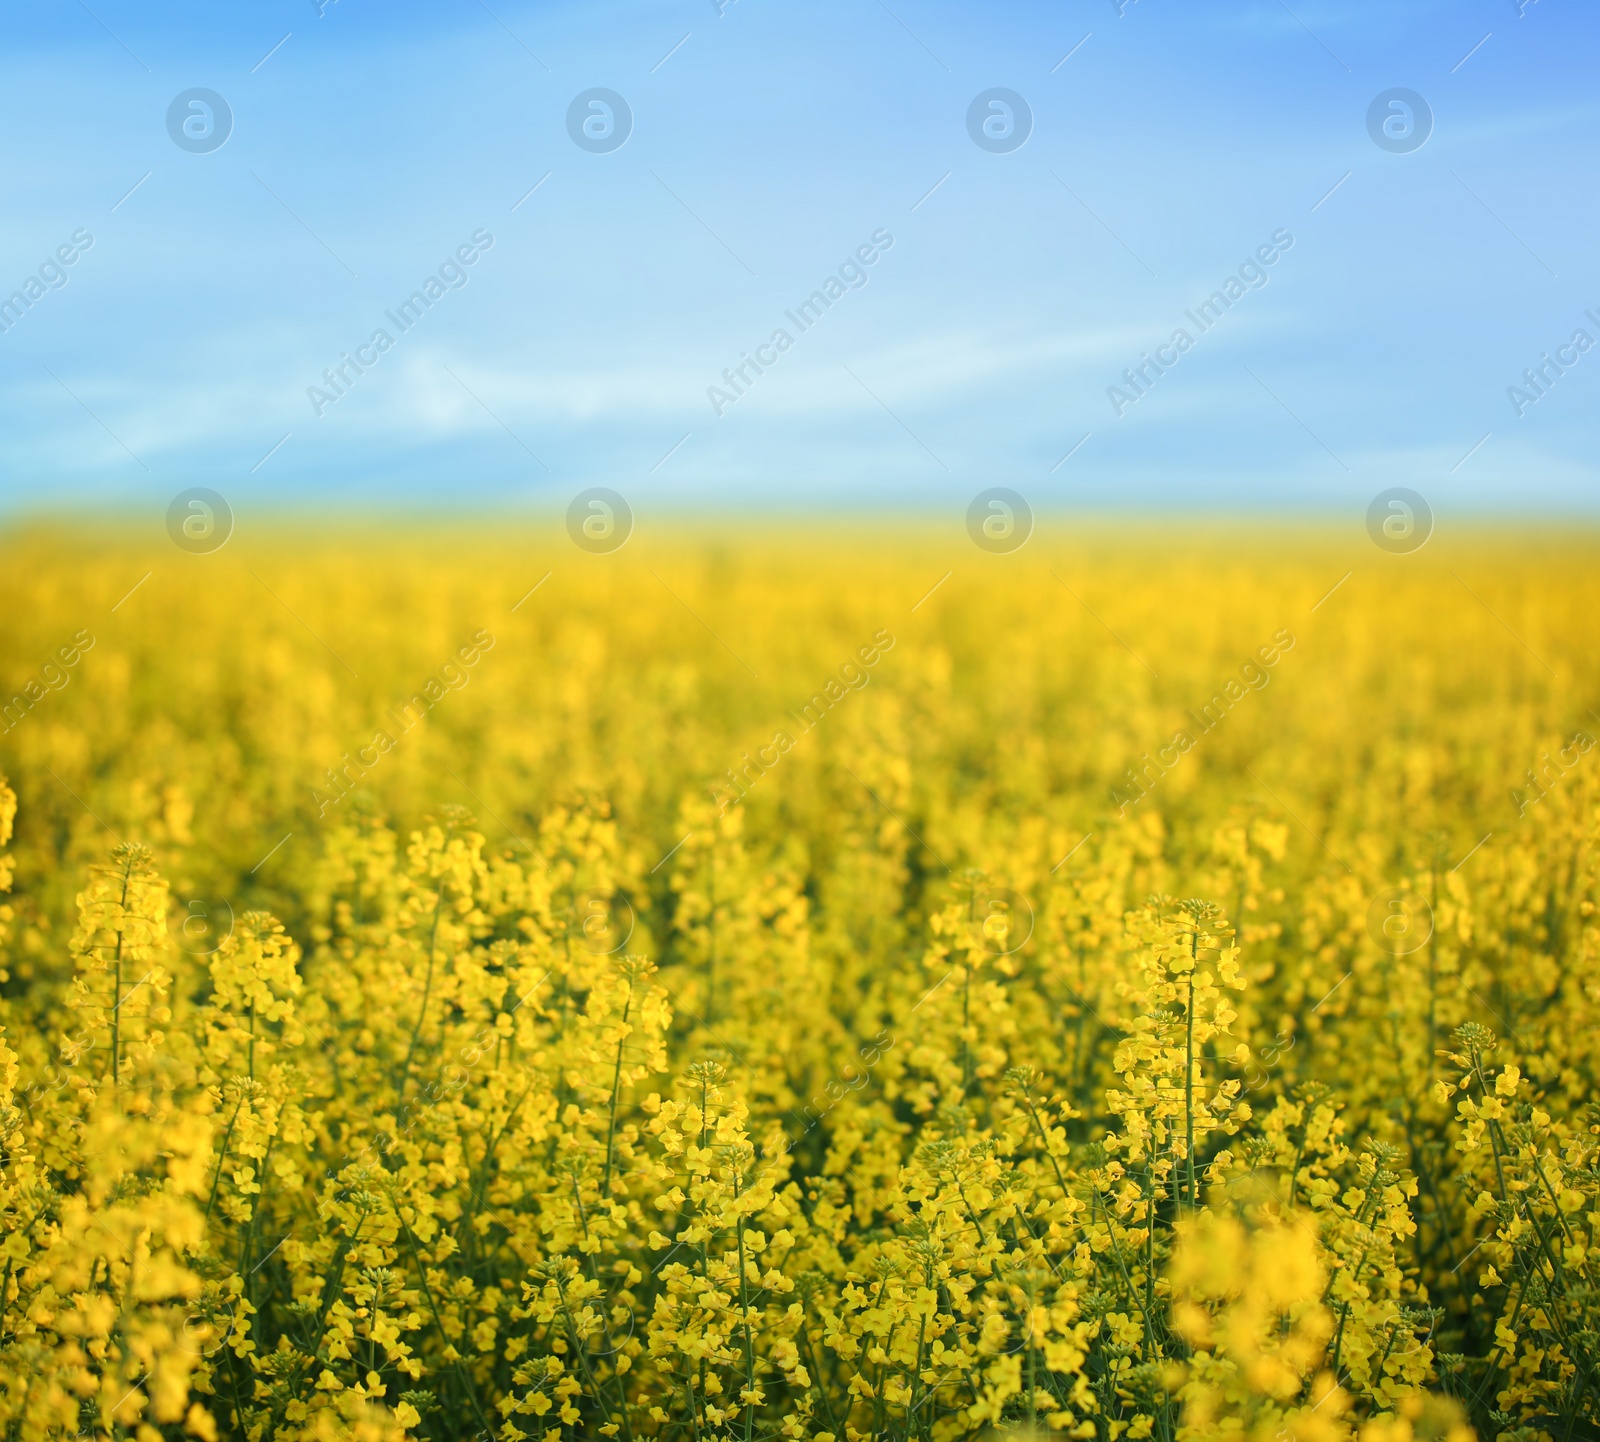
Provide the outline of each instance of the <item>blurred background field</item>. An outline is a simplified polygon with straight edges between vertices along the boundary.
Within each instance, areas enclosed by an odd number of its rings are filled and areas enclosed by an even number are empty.
[[[69,678],[0,740],[26,802],[19,840],[24,868],[37,836],[49,867],[94,854],[112,828],[152,825],[175,803],[194,841],[172,843],[205,882],[269,903],[317,852],[313,791],[480,628],[496,645],[359,788],[401,820],[448,801],[487,805],[519,831],[563,795],[602,792],[650,863],[673,843],[678,805],[708,790],[777,729],[880,628],[897,641],[869,678],[749,796],[754,831],[878,813],[861,783],[894,785],[897,809],[953,864],[1026,842],[1030,872],[1111,819],[1119,779],[1188,721],[1281,628],[1296,645],[1138,810],[1164,814],[1174,883],[1195,860],[1183,850],[1194,825],[1237,804],[1296,811],[1350,863],[1381,867],[1438,831],[1453,859],[1517,817],[1508,795],[1545,751],[1596,722],[1595,534],[1475,534],[1393,558],[1304,529],[1057,522],[1020,554],[988,557],[918,524],[886,519],[642,537],[609,557],[493,526],[392,529],[351,545],[342,524],[242,538],[210,557],[45,529],[10,534],[0,572],[0,676],[11,696],[79,629],[96,638]],[[1338,867],[1298,826],[1291,849],[1309,865]],[[287,829],[297,837],[257,874],[249,870]]]

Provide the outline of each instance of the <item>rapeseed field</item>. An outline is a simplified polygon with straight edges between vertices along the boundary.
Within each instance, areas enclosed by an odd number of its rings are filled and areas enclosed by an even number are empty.
[[[1360,535],[1045,520],[1030,546],[999,556],[941,532],[882,521],[666,534],[593,555],[548,532],[462,525],[379,534],[339,517],[210,552],[40,527],[0,540],[0,1426],[7,1442],[53,1439],[541,1439],[1231,1439],[1592,1438],[1600,1434],[1600,931],[1597,927],[1600,548],[1588,535],[1439,537],[1418,553],[1389,555]]]

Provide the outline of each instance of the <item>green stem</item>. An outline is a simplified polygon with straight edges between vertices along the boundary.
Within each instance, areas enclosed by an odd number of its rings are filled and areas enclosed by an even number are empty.
[[[114,957],[114,988],[112,1018],[113,1086],[120,1087],[120,1016],[122,976],[122,953],[125,933],[118,929]],[[125,920],[128,893],[131,877],[132,862],[127,862],[124,867],[122,891],[118,909]]]
[[[1191,935],[1191,969],[1188,976],[1188,995],[1186,1009],[1186,1062],[1185,1085],[1186,1141],[1186,1160],[1189,1210],[1194,1211],[1197,1205],[1197,1192],[1195,1164],[1193,1086],[1194,1070],[1194,976],[1197,963],[1198,933],[1194,931]]]
[[[443,878],[437,896],[430,933],[424,992],[418,1015],[410,1040],[402,1068],[398,1091],[403,1095],[408,1077],[410,1067],[422,1030],[431,994],[431,986],[434,968],[437,935],[443,903]]]
[[[601,1190],[602,1198],[610,1198],[609,1181],[613,1166],[614,1146],[621,1069],[625,1035],[618,1040],[610,1102],[610,1114],[608,1123],[605,1164]],[[630,979],[628,995],[622,1016],[622,1026],[626,1026],[631,1007],[633,985]]]
[[[417,1266],[421,1286],[441,1342],[447,1348],[453,1345],[443,1327],[427,1276],[425,1267],[416,1245],[415,1237],[400,1212],[398,1204],[391,1190],[391,1203],[394,1207],[396,1219],[399,1221],[413,1259]],[[480,1407],[470,1375],[458,1359],[454,1365],[463,1385],[468,1400],[481,1425],[492,1435],[492,1426]]]
[[[743,1212],[739,1205],[741,1193],[738,1169],[735,1164],[734,1179],[734,1196],[737,1249],[740,1278],[741,1315],[743,1323],[747,1391],[752,1395],[745,1400],[744,1442],[750,1442],[754,1421],[755,1363],[749,1315],[749,1299],[744,1240]]]
[[[205,1214],[205,1222],[208,1227],[211,1214],[216,1198],[229,1143],[239,1112],[242,1108],[244,1098],[242,1094],[225,1131]]]

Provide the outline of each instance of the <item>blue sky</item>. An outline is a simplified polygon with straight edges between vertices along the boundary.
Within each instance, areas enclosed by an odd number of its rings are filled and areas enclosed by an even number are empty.
[[[80,230],[94,238],[0,337],[0,508],[145,508],[197,484],[249,505],[548,506],[599,483],[648,504],[728,508],[962,504],[979,488],[1010,485],[1038,506],[1123,505],[1267,511],[1356,507],[1390,485],[1414,486],[1440,507],[1550,513],[1595,508],[1600,350],[1554,372],[1521,415],[1506,391],[1583,327],[1600,342],[1600,275],[1595,260],[1599,18],[1572,0],[1456,0],[1399,7],[1314,0],[1090,0],[980,6],[921,0],[678,0],[658,4],[269,0],[253,7],[26,0],[8,13],[0,295],[24,286]],[[626,144],[602,155],[575,145],[565,122],[572,98],[594,86],[621,93],[634,115]],[[996,86],[1022,94],[1034,117],[1025,145],[998,155],[973,144],[965,119],[974,96]],[[1367,132],[1369,104],[1392,86],[1422,94],[1434,116],[1427,142],[1409,154],[1384,151]],[[223,95],[234,121],[220,149],[190,154],[168,135],[168,105],[194,86]],[[894,240],[804,335],[784,317],[880,230]],[[1278,231],[1294,238],[1204,335],[1184,317]],[[385,317],[479,231],[493,241],[405,334]],[[721,413],[707,389],[781,327],[795,343]],[[330,405],[307,390],[382,327],[394,343]],[[1131,405],[1122,373],[1181,328],[1195,343]]]

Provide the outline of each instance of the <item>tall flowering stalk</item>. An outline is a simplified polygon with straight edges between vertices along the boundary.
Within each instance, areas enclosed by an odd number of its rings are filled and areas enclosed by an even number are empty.
[[[156,874],[152,852],[140,843],[121,843],[113,849],[109,864],[95,867],[85,890],[78,897],[79,925],[69,945],[77,967],[68,1004],[89,1032],[87,1047],[105,1054],[102,1074],[115,1089],[122,1086],[125,1070],[142,1071],[154,1057],[163,1037],[159,1028],[171,1016],[164,1002],[171,978],[162,961],[166,949],[168,884]]]
[[[1129,1029],[1112,1062],[1122,1085],[1107,1092],[1106,1105],[1122,1121],[1114,1150],[1130,1164],[1142,1164],[1156,1187],[1170,1187],[1176,1201],[1191,1212],[1198,1206],[1200,1169],[1197,1152],[1213,1133],[1232,1134],[1251,1116],[1250,1107],[1240,1099],[1241,1080],[1216,1076],[1221,1065],[1242,1066],[1249,1056],[1249,1046],[1229,1035],[1236,1013],[1226,992],[1240,989],[1238,953],[1215,905],[1190,900],[1172,909],[1160,900],[1131,918],[1129,940],[1140,977],[1120,987],[1130,1014]]]

